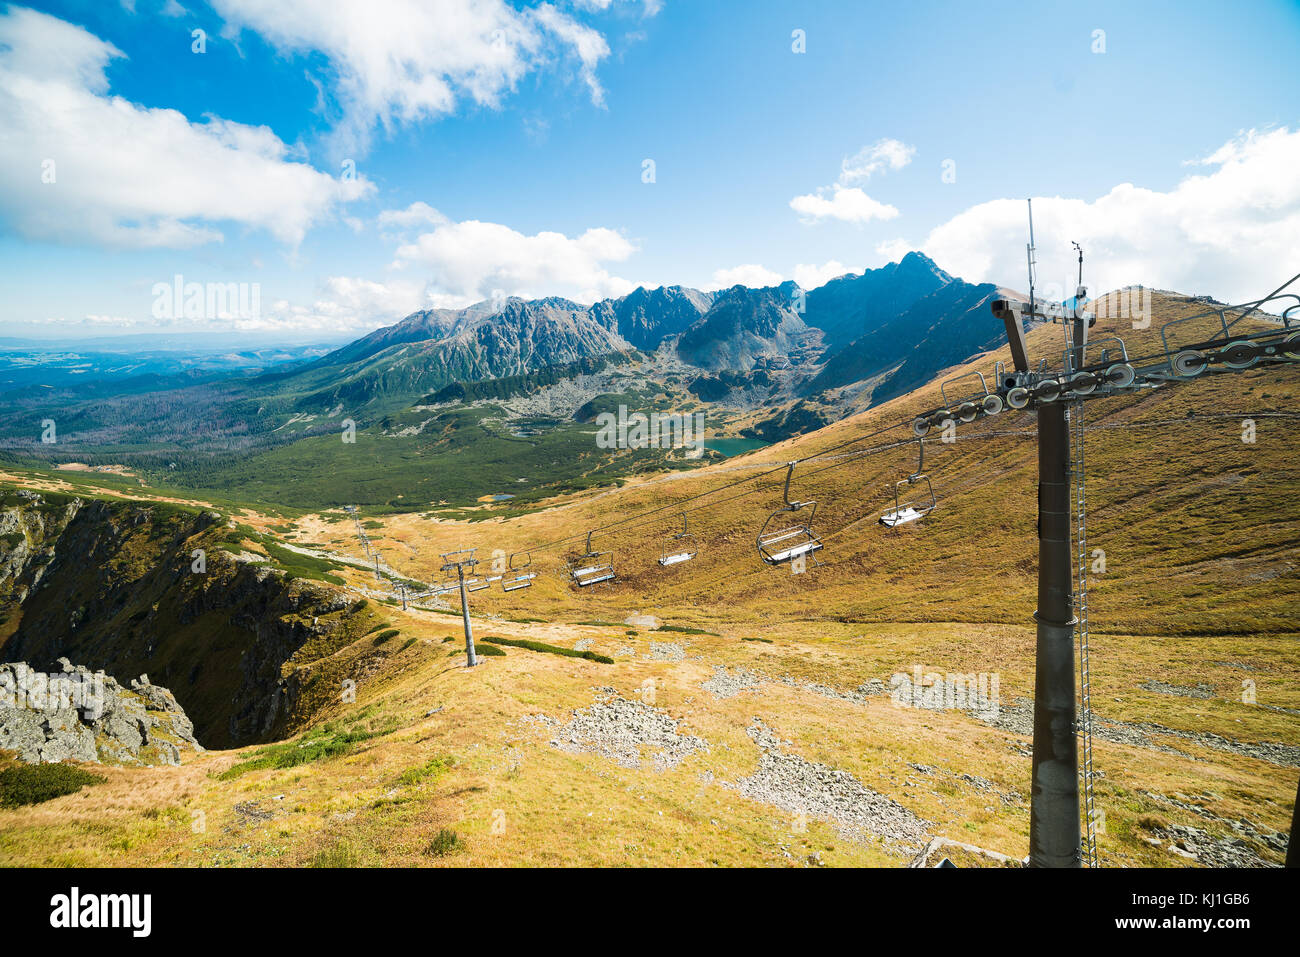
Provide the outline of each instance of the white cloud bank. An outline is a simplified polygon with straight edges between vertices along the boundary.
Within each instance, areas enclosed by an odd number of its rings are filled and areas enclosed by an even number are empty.
[[[1056,197],[1034,198],[1034,218],[1040,281],[1072,291],[1075,271],[1071,240],[1085,247],[1085,281],[1094,293],[1135,284],[1244,302],[1266,294],[1300,270],[1300,132],[1282,128],[1264,132],[1246,131],[1194,165],[1212,170],[1188,176],[1166,193],[1123,183],[1093,201]],[[973,206],[932,230],[918,247],[948,271],[972,282],[985,281],[1020,287],[1025,286],[1026,203],[1021,199],[999,199]],[[876,248],[884,256],[912,247],[905,240],[892,240]]]
[[[376,126],[390,132],[398,126],[452,114],[462,100],[493,108],[530,72],[541,71],[561,59],[571,60],[595,105],[603,105],[604,94],[595,70],[611,51],[602,35],[549,2],[520,10],[501,0],[315,0],[213,0],[214,9],[226,20],[228,35],[245,28],[258,33],[282,53],[320,52],[328,61],[340,116],[332,146],[339,157],[359,157],[367,152]]]
[[[840,176],[832,186],[820,188],[813,193],[796,196],[790,200],[789,206],[798,213],[804,223],[815,223],[830,219],[857,224],[862,224],[876,220],[889,220],[899,216],[899,210],[894,206],[880,202],[867,195],[860,187],[851,184],[865,182],[878,172],[901,169],[909,163],[915,153],[915,147],[887,138],[862,148],[857,154],[842,159]]]
[[[501,224],[472,220],[442,225],[397,248],[395,267],[416,266],[437,292],[439,305],[467,305],[501,293],[529,298],[560,294],[586,304],[608,296],[622,296],[636,287],[634,283],[611,274],[605,264],[626,261],[636,248],[616,230],[594,227],[573,238],[548,230],[529,236]]]
[[[312,225],[330,216],[339,204],[370,194],[374,187],[363,178],[337,180],[303,163],[289,161],[287,147],[269,130],[212,117],[195,124],[174,110],[144,108],[108,93],[107,64],[124,55],[115,46],[72,24],[19,6],[0,15],[0,213],[23,237],[139,248],[189,247],[223,240],[218,224],[228,222],[265,230],[286,244],[297,245]]]

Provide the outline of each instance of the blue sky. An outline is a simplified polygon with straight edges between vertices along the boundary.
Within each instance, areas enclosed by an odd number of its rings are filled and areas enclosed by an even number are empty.
[[[1042,276],[1064,282],[1071,269],[1069,239],[1084,242],[1094,291],[1134,282],[1239,300],[1262,294],[1300,269],[1300,86],[1294,77],[1300,3],[1263,0],[1251,3],[1004,3],[724,2],[720,0],[580,0],[507,4],[500,0],[376,0],[320,5],[298,0],[141,0],[0,5],[0,250],[6,335],[62,336],[192,330],[290,338],[349,338],[426,305],[458,306],[494,295],[566,295],[586,302],[643,284],[680,283],[704,288],[796,278],[805,287],[921,249],[961,277],[1023,286],[1024,197],[1034,196]],[[158,288],[178,274],[197,284],[257,284],[257,314],[157,315]],[[205,52],[193,52],[193,30],[205,30]]]

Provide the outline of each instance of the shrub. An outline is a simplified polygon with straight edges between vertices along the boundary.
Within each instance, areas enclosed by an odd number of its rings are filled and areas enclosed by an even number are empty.
[[[464,849],[465,843],[455,831],[447,828],[442,828],[429,845],[425,853],[430,856],[441,857]]]
[[[494,647],[489,644],[482,644],[480,640],[476,640],[475,645],[475,652],[477,657],[486,657],[505,656],[506,654],[502,649]],[[453,657],[464,653],[462,649],[453,649],[448,655],[448,657]]]
[[[61,764],[14,765],[0,771],[0,807],[15,807],[40,803],[81,790],[81,788],[102,782],[104,778],[76,766]]]
[[[436,779],[455,765],[455,758],[448,756],[430,759],[425,764],[406,769],[398,776],[398,783],[403,786],[410,786],[429,779]]]
[[[590,651],[581,651],[527,639],[514,639],[495,636],[483,636],[480,641],[519,647],[539,652],[556,654],[569,657],[575,657],[602,663],[613,664],[615,659]]]
[[[396,730],[393,724],[376,731],[355,729],[345,731],[335,731],[331,725],[326,725],[316,737],[305,737],[299,741],[287,741],[261,748],[249,759],[238,763],[216,776],[220,780],[230,780],[254,770],[288,768],[349,753],[358,743]]]
[[[398,629],[389,629],[382,632],[373,639],[373,644],[377,646],[381,645],[401,633]]]
[[[360,854],[350,842],[339,840],[329,847],[318,851],[309,865],[313,868],[334,868],[357,867],[360,862]]]

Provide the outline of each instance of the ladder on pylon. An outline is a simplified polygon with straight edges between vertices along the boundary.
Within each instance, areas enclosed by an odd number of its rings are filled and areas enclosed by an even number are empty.
[[[1080,690],[1078,729],[1080,743],[1081,811],[1084,818],[1084,832],[1081,850],[1084,863],[1091,868],[1097,867],[1096,818],[1094,787],[1088,605],[1088,561],[1086,513],[1085,431],[1083,401],[1072,402],[1069,412],[1071,428],[1071,468],[1075,499],[1075,532],[1077,547],[1074,605],[1079,658]]]

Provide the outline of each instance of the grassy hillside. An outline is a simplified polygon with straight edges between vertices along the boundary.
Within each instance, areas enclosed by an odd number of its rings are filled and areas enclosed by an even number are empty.
[[[890,532],[876,522],[889,483],[916,468],[905,427],[914,413],[939,404],[937,383],[812,435],[690,473],[647,475],[621,489],[572,493],[524,516],[372,515],[366,529],[390,566],[411,579],[438,577],[439,552],[476,546],[482,555],[567,540],[535,554],[536,588],[471,595],[476,633],[505,639],[479,669],[465,670],[457,614],[377,605],[394,636],[361,635],[333,652],[360,675],[355,704],[321,693],[319,717],[288,752],[249,748],[203,755],[169,776],[114,768],[91,790],[0,815],[0,863],[340,865],[649,864],[905,865],[931,836],[952,839],[1021,858],[1027,851],[1035,564],[1033,415],[1007,413],[962,430],[955,445],[926,444],[940,506],[926,521]],[[1300,658],[1294,614],[1300,598],[1300,506],[1295,500],[1299,369],[1251,372],[1089,405],[1090,545],[1105,550],[1106,570],[1092,578],[1092,675],[1104,866],[1280,863],[1300,766]],[[753,537],[780,497],[780,462],[828,449],[896,423],[905,426],[863,443],[895,445],[870,456],[825,459],[797,471],[793,495],[818,500],[824,564],[798,576],[760,564]],[[913,671],[997,676],[999,715],[897,706],[882,689]],[[241,516],[251,527],[356,560],[361,552],[351,523],[340,511]],[[594,541],[614,550],[619,582],[581,591],[569,584],[560,559],[579,545],[575,534],[667,505],[652,522],[630,521]],[[686,498],[746,476],[749,484],[690,503],[700,557],[666,570],[654,561]],[[1147,353],[1159,323],[1197,308],[1181,298],[1156,296],[1154,330],[1125,336],[1134,355]],[[340,564],[331,570],[373,603],[388,592],[362,569]],[[1035,355],[1059,351],[1059,328],[1031,333]],[[623,623],[631,615],[652,615],[667,627]],[[1254,444],[1241,441],[1246,416],[1258,427]],[[595,654],[594,659],[554,654],[546,645]],[[645,739],[629,751],[628,727]]]

